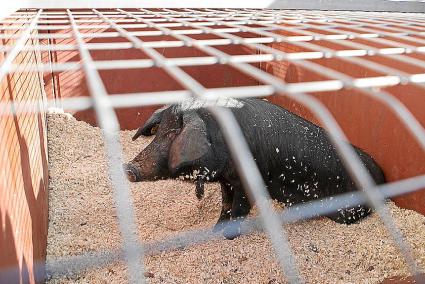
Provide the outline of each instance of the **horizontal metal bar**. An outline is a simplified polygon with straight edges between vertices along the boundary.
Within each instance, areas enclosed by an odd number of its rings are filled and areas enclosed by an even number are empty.
[[[142,106],[159,105],[179,103],[192,97],[190,91],[184,90],[180,91],[150,92],[141,93],[121,94],[111,94],[108,96],[112,107],[117,108],[124,108]],[[214,101],[221,97],[230,97],[241,98],[262,96],[263,97],[269,96],[274,94],[274,88],[266,85],[257,85],[253,86],[247,86],[227,88],[214,88],[205,90],[204,99]],[[40,113],[39,106],[44,104],[44,109],[55,108],[57,103],[55,99],[45,101],[41,100],[20,102],[15,100],[13,103],[7,102],[0,102],[0,116],[6,116],[27,113]],[[91,97],[72,97],[70,98],[61,98],[61,104],[63,109],[69,111],[79,111],[92,108],[93,102]]]

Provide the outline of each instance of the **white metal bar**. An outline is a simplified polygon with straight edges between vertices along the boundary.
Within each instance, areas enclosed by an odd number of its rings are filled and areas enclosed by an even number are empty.
[[[123,240],[122,247],[124,255],[128,268],[129,283],[145,283],[144,275],[143,252],[139,250],[134,253],[138,243],[138,237],[136,233],[136,226],[134,220],[134,213],[132,200],[128,182],[121,168],[123,163],[118,133],[120,129],[117,117],[111,104],[100,76],[94,66],[89,51],[85,48],[85,44],[80,35],[79,29],[70,10],[68,9],[68,14],[83,63],[88,85],[98,120],[99,124],[103,130],[103,134],[107,153],[108,167],[114,194],[114,199],[116,204],[119,227]]]
[[[140,106],[146,106],[162,104],[171,104],[178,103],[191,98],[191,92],[186,89],[181,91],[147,92],[141,93],[119,94],[112,94],[108,95],[112,108],[124,108]],[[227,97],[231,96],[236,98],[240,98],[264,96],[271,96],[274,92],[274,88],[266,85],[257,85],[253,86],[247,86],[227,88],[214,88],[205,90],[204,99],[214,101],[221,97]],[[40,101],[31,101],[24,104],[15,102],[9,103],[4,103],[0,102],[0,114],[5,115],[15,115],[25,113],[36,113],[41,111],[36,107],[44,103]],[[61,103],[64,110],[70,110],[79,111],[89,109],[93,107],[93,100],[89,97],[73,97],[69,98],[62,98]],[[45,109],[55,107],[57,103],[55,99],[44,101]]]

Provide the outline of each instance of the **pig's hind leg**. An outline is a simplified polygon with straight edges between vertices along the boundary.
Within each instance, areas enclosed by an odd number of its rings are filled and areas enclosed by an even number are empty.
[[[231,222],[225,226],[223,234],[226,239],[233,239],[237,237],[241,234],[241,224],[249,213],[251,208],[249,201],[244,191],[241,186],[233,186],[233,198],[231,212]]]
[[[225,226],[226,222],[230,220],[231,214],[232,205],[233,197],[232,187],[229,183],[225,182],[221,182],[222,206],[220,216],[216,224],[213,229],[213,232],[215,232],[223,230]]]

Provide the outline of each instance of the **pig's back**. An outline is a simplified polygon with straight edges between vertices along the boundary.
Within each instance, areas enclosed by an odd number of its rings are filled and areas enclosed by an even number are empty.
[[[245,104],[241,109],[232,109],[241,127],[252,152],[265,179],[273,180],[280,176],[285,175],[285,183],[301,184],[306,182],[313,185],[319,182],[323,190],[330,191],[337,190],[341,192],[352,190],[352,182],[339,157],[334,146],[328,139],[324,129],[278,106],[259,99],[246,99],[241,101]],[[355,148],[362,161],[371,173],[377,183],[382,183],[384,179],[381,169],[370,156],[359,149]],[[324,192],[326,196],[336,192]]]
[[[333,145],[329,142],[323,129],[304,119],[278,106],[262,100],[256,99],[245,99],[243,108],[237,109],[232,109],[246,137],[252,151],[259,158],[264,157],[264,160],[279,162],[279,157],[285,158],[290,157],[291,159],[301,161],[307,159],[312,163],[327,160],[329,155],[334,151]],[[323,161],[319,164],[323,166]]]

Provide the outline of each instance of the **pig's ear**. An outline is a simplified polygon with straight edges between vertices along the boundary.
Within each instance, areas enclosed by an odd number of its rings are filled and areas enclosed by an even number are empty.
[[[169,167],[172,174],[176,173],[177,170],[192,163],[205,155],[209,150],[211,145],[207,137],[207,130],[204,122],[195,111],[183,114],[183,127],[181,132],[174,140],[170,148],[169,157]]]
[[[152,115],[145,123],[142,127],[140,127],[132,138],[133,142],[135,140],[142,135],[145,136],[150,136],[155,134],[159,124],[161,122],[163,113],[169,106],[167,105],[155,111]]]

